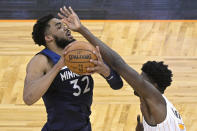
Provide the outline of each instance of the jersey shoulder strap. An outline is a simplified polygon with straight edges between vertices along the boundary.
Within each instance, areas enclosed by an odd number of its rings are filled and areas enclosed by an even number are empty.
[[[46,48],[44,49],[38,53],[39,55],[39,53],[44,55],[50,58],[55,65],[59,60],[61,56],[59,55],[47,48]]]

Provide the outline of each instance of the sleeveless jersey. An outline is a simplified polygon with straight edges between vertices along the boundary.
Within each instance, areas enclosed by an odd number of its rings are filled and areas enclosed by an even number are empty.
[[[47,91],[43,96],[42,98],[44,102],[46,108],[47,114],[47,122],[42,130],[45,131],[71,131],[76,130],[82,128],[88,124],[89,124],[89,117],[91,113],[90,108],[90,107],[92,103],[93,89],[93,80],[91,76],[89,76],[85,75],[81,76],[72,72],[65,66],[59,72],[55,78]],[[60,58],[61,57],[57,54],[48,49],[44,49],[39,53],[46,56],[56,64]]]
[[[156,125],[158,126],[152,126],[148,125],[148,124],[143,117],[143,123],[144,131],[186,131],[185,125],[184,124],[180,115],[176,109],[170,101],[163,95],[164,98],[166,102],[167,110],[167,114],[166,118],[162,123],[158,124]]]

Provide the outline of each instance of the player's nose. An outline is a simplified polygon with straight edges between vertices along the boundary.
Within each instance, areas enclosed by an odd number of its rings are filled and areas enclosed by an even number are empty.
[[[63,26],[64,31],[68,31],[68,29],[66,25]]]

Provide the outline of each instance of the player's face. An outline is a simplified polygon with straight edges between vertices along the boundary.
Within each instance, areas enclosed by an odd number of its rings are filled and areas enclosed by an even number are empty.
[[[75,40],[71,34],[71,32],[67,27],[63,25],[61,21],[58,19],[54,18],[48,23],[50,24],[50,28],[49,30],[51,33],[55,41],[57,46],[61,48],[65,48],[68,44],[74,41],[75,41]]]
[[[75,41],[75,39],[69,40],[67,40],[63,38],[58,38],[57,36],[53,36],[55,40],[56,46],[63,49],[69,44],[70,44],[70,43]]]

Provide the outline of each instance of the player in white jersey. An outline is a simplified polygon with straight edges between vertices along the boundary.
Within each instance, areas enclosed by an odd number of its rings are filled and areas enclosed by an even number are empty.
[[[168,68],[168,66],[163,64],[163,62],[149,61],[145,63],[142,67],[142,73],[140,74],[137,72],[123,60],[121,56],[119,55],[100,40],[91,33],[80,21],[77,15],[70,6],[68,10],[66,7],[60,9],[61,14],[57,14],[62,18],[62,22],[66,24],[68,28],[79,33],[83,36],[93,45],[97,47],[97,52],[101,51],[101,55],[108,65],[109,65],[119,74],[123,77],[134,90],[135,95],[139,96],[140,100],[140,105],[142,114],[144,118],[144,124],[138,122],[136,129],[138,131],[144,130],[147,131],[185,131],[185,127],[178,112],[176,110],[168,101],[163,95],[166,88],[170,85],[172,81],[171,76],[172,78],[172,72]],[[95,72],[96,68],[87,68],[91,72]],[[97,61],[91,60],[92,63],[97,64]],[[140,121],[139,116],[137,121]]]
[[[176,109],[170,101],[163,95],[164,98],[166,102],[167,110],[167,115],[165,119],[162,123],[158,124],[155,126],[150,126],[145,120],[144,118],[143,121],[143,127],[138,127],[142,125],[141,124],[139,118],[138,116],[138,122],[137,129],[135,130],[139,131],[141,130],[143,131],[142,129],[144,128],[144,131],[181,131],[186,131],[186,129],[183,122],[181,117],[177,110]]]

